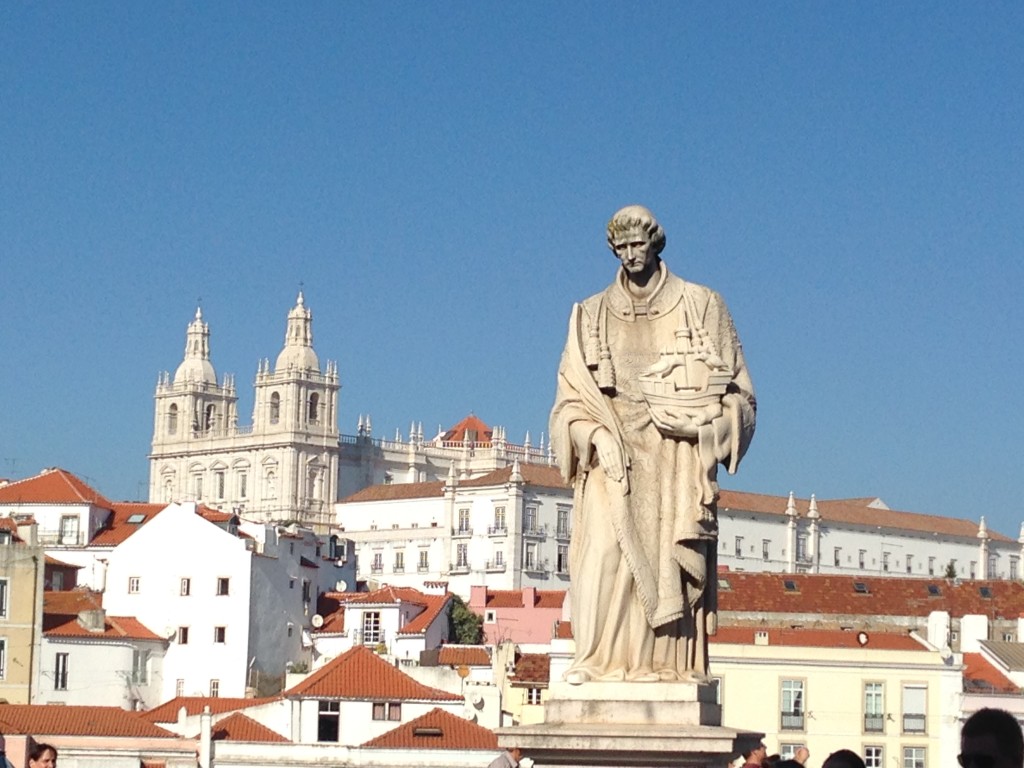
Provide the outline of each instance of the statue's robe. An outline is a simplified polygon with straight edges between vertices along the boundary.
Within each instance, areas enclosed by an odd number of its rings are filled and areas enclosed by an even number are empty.
[[[707,675],[707,633],[714,632],[716,616],[717,464],[722,462],[733,473],[754,432],[756,402],[738,338],[724,302],[716,292],[673,276],[661,263],[654,288],[644,303],[634,300],[626,289],[623,269],[611,287],[573,307],[568,338],[559,369],[556,400],[551,416],[550,439],[565,480],[574,485],[573,535],[570,554],[572,624],[577,654],[570,670],[585,679],[676,680]],[[682,325],[702,325],[733,375],[726,394],[733,404],[692,438],[665,437],[653,423],[637,378],[659,359],[660,350],[675,346],[675,331]],[[585,359],[585,345],[595,322],[610,353],[615,379],[614,394],[603,393]],[[627,467],[623,481],[612,481],[598,462],[591,437],[602,426],[615,436]]]

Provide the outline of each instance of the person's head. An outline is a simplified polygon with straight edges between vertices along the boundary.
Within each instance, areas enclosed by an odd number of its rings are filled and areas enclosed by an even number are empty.
[[[763,742],[759,742],[756,746],[742,753],[744,759],[746,763],[752,763],[761,764],[765,759],[767,755],[767,748]]]
[[[609,246],[628,274],[650,273],[657,265],[666,241],[664,232],[651,212],[642,206],[632,205],[621,209],[614,214],[607,227],[607,239]]]
[[[57,764],[57,751],[53,746],[43,743],[35,743],[28,753],[29,768],[54,768]]]
[[[1013,715],[1003,710],[991,708],[977,710],[965,723],[961,731],[961,746],[958,762],[965,768],[1021,768],[1024,763],[1024,737],[1019,723]]]
[[[822,764],[822,768],[865,768],[865,763],[858,754],[848,749],[841,749],[829,755]]]
[[[511,757],[517,763],[521,761],[522,757],[522,749],[518,746],[514,746],[508,750]]]

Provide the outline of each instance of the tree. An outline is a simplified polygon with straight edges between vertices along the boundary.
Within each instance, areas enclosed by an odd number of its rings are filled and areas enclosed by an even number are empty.
[[[946,566],[944,577],[949,579],[953,579],[957,578],[956,563],[955,559],[951,559]]]
[[[460,597],[456,595],[453,600],[449,616],[449,637],[453,642],[461,644],[480,644],[482,637],[482,630],[483,618],[471,610]]]

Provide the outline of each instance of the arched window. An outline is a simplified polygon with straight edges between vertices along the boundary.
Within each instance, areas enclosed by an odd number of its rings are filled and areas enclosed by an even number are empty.
[[[216,408],[212,403],[206,407],[205,414],[204,431],[209,431],[213,428],[216,414]]]
[[[278,392],[272,392],[270,400],[270,423],[275,424],[279,422],[280,416],[280,396]]]
[[[276,499],[276,476],[274,470],[267,470],[265,480],[266,498],[271,499]]]
[[[171,404],[168,412],[167,423],[167,430],[168,434],[173,435],[177,433],[178,419],[178,408],[177,404]]]
[[[308,421],[311,423],[318,423],[319,395],[317,392],[310,395],[308,410]]]

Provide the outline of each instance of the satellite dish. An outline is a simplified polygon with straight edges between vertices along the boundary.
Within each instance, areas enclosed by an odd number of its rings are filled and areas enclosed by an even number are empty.
[[[341,592],[348,592],[348,585],[346,580],[342,579],[342,580],[337,581],[335,587],[336,591]]]
[[[867,633],[862,631],[857,634],[857,640],[860,646],[866,646],[869,642],[869,637]]]
[[[322,627],[324,623],[324,619],[322,615],[318,614],[314,614],[311,618],[311,624],[313,627],[318,629]]]

